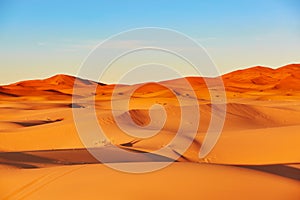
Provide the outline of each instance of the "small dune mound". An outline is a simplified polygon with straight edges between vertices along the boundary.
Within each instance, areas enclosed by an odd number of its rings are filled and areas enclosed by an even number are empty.
[[[251,79],[251,82],[257,85],[263,85],[274,84],[278,82],[279,80],[272,77],[268,75],[259,75],[261,76]]]
[[[5,86],[7,88],[27,89],[39,89],[39,88],[43,89],[48,88],[52,86],[52,89],[57,88],[71,88],[73,87],[75,83],[80,86],[90,85],[94,84],[105,85],[101,83],[97,83],[90,80],[83,79],[68,75],[58,74],[59,75],[52,76],[52,77],[41,80],[31,80],[23,81],[9,85]]]
[[[222,76],[225,86],[227,91],[239,92],[241,93],[257,91],[275,90],[279,91],[294,90],[300,90],[300,64],[294,64],[292,65],[288,65],[277,69],[273,69],[259,66],[243,70],[240,70],[229,73]]]
[[[239,70],[223,75],[223,78],[228,79],[238,80],[243,81],[249,81],[249,79],[256,77],[258,77],[264,75],[269,75],[275,73],[275,70],[271,68],[261,66],[257,66],[251,68]]]
[[[13,84],[0,87],[0,95],[8,97],[39,97],[40,99],[57,100],[62,100],[69,99],[72,95],[74,84],[81,88],[87,87],[91,85],[99,86],[103,86],[105,84],[97,83],[92,81],[74,77],[67,75],[58,75],[42,80],[35,80],[23,81]]]
[[[134,109],[132,110],[128,110],[130,111],[126,112],[119,117],[124,123],[127,123],[131,121],[132,120],[136,125],[141,126],[147,126],[151,121],[148,110]]]
[[[275,86],[276,89],[283,90],[295,90],[299,91],[300,89],[300,78],[294,78],[296,77],[292,75],[290,76],[289,76],[281,80],[280,83]]]
[[[147,84],[142,84],[136,91],[135,89],[135,93],[145,93],[143,94],[153,93],[164,90],[168,90],[169,89],[164,86],[157,83],[145,83]]]
[[[73,86],[76,78],[72,76],[64,75],[60,74],[55,76],[54,76],[44,80],[44,82],[49,84],[56,85],[60,85]]]
[[[292,74],[296,72],[299,72],[300,70],[300,64],[291,64],[284,66],[277,69],[276,70],[278,73],[287,74],[289,73]]]
[[[202,77],[187,77],[183,78],[175,79],[171,81],[163,81],[162,83],[166,85],[169,85],[174,87],[175,85],[177,88],[181,88],[183,87],[185,88],[189,86],[189,85],[186,84],[190,84],[192,87],[197,86],[203,86],[205,85],[205,81],[207,81]]]
[[[57,85],[66,87],[73,87],[74,85],[75,84],[83,86],[86,85],[90,85],[95,84],[95,82],[88,80],[83,79],[74,77],[74,76],[65,75],[61,74],[57,74],[59,75],[56,75],[47,79],[43,80],[44,82],[45,83],[53,85]]]

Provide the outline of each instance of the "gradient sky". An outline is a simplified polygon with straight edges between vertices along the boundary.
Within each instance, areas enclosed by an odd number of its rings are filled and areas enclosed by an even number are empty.
[[[219,1],[215,0],[209,1],[178,1],[174,0],[150,1],[137,0],[121,1],[63,1],[53,0],[49,1],[31,0],[0,0],[0,56],[1,74],[0,85],[27,79],[43,78],[60,73],[76,75],[82,62],[95,45],[114,34],[130,29],[141,27],[160,27],[173,29],[183,33],[197,40],[207,51],[222,73],[228,72],[237,69],[257,65],[263,65],[273,67],[278,67],[290,63],[300,63],[300,0],[273,0]]]

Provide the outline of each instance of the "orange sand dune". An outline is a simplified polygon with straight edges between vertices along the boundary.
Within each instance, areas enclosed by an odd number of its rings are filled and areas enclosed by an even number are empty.
[[[112,199],[139,199],[145,192],[148,199],[158,198],[189,199],[207,198],[212,199],[299,199],[300,195],[299,183],[300,145],[300,64],[293,64],[276,69],[257,67],[236,71],[222,76],[227,96],[226,103],[227,107],[225,121],[221,136],[212,151],[204,158],[200,159],[198,155],[211,120],[212,114],[211,98],[203,77],[191,77],[154,83],[131,85],[108,85],[64,75],[59,75],[43,80],[25,81],[0,87],[0,195],[1,199],[81,199],[89,195],[89,199],[97,198]],[[95,140],[90,147],[97,149],[110,156],[107,162],[127,164],[138,162],[141,166],[151,162],[162,162],[173,160],[182,149],[180,142],[172,145],[157,154],[153,151],[166,147],[176,134],[181,121],[184,132],[179,141],[193,140],[192,144],[174,164],[157,172],[139,175],[131,175],[111,170],[101,164],[85,149],[75,125],[72,109],[80,111],[82,119],[88,119],[95,114],[89,112],[91,104],[95,99],[96,119],[110,141]],[[181,120],[182,107],[191,113],[195,110],[195,102],[199,103],[200,121],[194,122],[194,115]],[[110,148],[113,144],[127,151],[134,152],[135,156],[129,158],[115,155]],[[81,101],[72,102],[73,87],[75,83],[80,94],[76,94]],[[90,120],[83,120],[88,135],[93,125]],[[139,133],[139,137],[133,137],[120,128],[120,123],[130,133]],[[149,138],[143,138],[154,131],[158,133]],[[195,123],[199,124],[197,131],[192,128]],[[186,87],[185,81],[189,82],[193,88]],[[131,95],[132,88],[138,88]],[[115,118],[111,111],[117,111]],[[149,158],[145,152],[152,152]],[[195,132],[196,138],[190,138]],[[162,113],[163,107],[166,118]],[[151,107],[155,104],[160,107]],[[210,78],[210,83],[215,78]]]
[[[6,169],[2,171],[10,176],[1,178],[1,199],[97,199],[162,199],[243,199],[247,200],[256,199],[266,199],[281,200],[283,199],[296,200],[300,198],[299,188],[300,182],[278,176],[255,171],[254,170],[237,168],[237,167],[187,163],[175,163],[163,170],[151,173],[143,174],[130,174],[118,172],[101,165],[82,165],[46,168],[40,169],[12,170]],[[14,180],[18,180],[17,186]],[[141,162],[141,166],[146,164]]]

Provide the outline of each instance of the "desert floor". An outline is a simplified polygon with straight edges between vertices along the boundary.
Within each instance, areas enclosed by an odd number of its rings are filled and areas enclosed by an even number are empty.
[[[127,85],[105,85],[64,75],[59,75],[43,80],[26,81],[0,87],[0,199],[176,199],[276,199],[285,200],[300,199],[300,65],[288,65],[275,70],[263,67],[256,67],[233,72],[222,76],[226,92],[226,100],[218,95],[219,87],[213,88],[214,94],[208,92],[204,79],[195,77],[167,81],[159,83],[150,83],[131,86]],[[198,155],[206,134],[212,115],[212,103],[227,105],[224,127],[220,137],[212,151],[204,158],[200,159]],[[81,139],[93,131],[91,119],[94,115],[109,140],[92,140],[87,147],[95,152],[107,155],[104,163],[99,162],[86,148]],[[142,169],[172,161],[170,165],[158,171],[139,174],[124,173],[110,168],[105,164],[119,166],[136,166]],[[181,122],[184,132],[179,141],[191,140],[190,136],[195,133],[192,143],[182,156],[177,156],[182,150],[181,142],[167,146],[176,134]],[[193,132],[194,116],[181,119],[182,109],[193,114],[195,102],[200,114],[199,127]],[[139,133],[141,137],[146,137],[155,130],[159,133],[148,138],[133,137],[125,133],[120,124],[129,132]],[[115,152],[115,146],[127,152],[131,152],[133,156],[124,156]],[[80,123],[86,129],[79,134],[75,123]],[[76,85],[76,102],[71,98]],[[74,117],[74,111],[80,115],[80,121]],[[167,119],[162,119],[162,107]],[[186,81],[191,85],[192,89],[185,86]],[[156,151],[163,147],[168,147],[163,151]],[[131,94],[133,87],[138,89]],[[117,113],[113,116],[114,109]],[[160,106],[151,107],[155,104]]]

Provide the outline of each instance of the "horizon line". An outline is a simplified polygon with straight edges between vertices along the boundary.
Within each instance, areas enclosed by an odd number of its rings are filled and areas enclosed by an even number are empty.
[[[243,67],[238,68],[224,73],[214,77],[204,76],[190,75],[182,77],[178,77],[169,79],[158,80],[154,81],[150,81],[151,82],[161,82],[170,80],[174,80],[182,78],[189,78],[193,77],[206,78],[215,78],[223,76],[234,72],[241,71],[245,70],[260,67],[275,70],[292,65],[299,65],[300,67],[300,63],[289,63],[287,64],[275,67],[266,66],[262,65],[254,65],[243,68]],[[19,80],[14,82],[7,83],[1,84],[0,82],[0,86],[7,86],[24,82],[28,81],[43,80],[51,78],[57,76],[61,75],[68,76],[81,79],[103,84],[108,85],[124,84],[125,85],[132,85],[144,83],[148,83],[149,81],[143,82],[131,83],[123,84],[125,83],[110,83],[100,82],[96,80],[89,79],[84,77],[80,77],[76,75],[68,73],[58,73],[56,74],[44,77],[38,78],[32,78]]]

